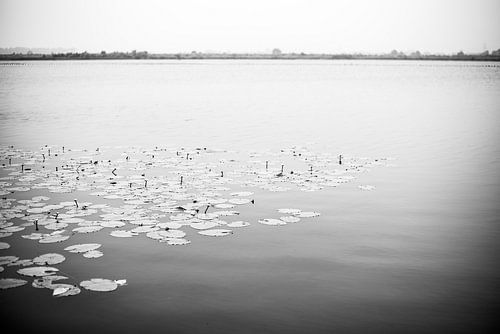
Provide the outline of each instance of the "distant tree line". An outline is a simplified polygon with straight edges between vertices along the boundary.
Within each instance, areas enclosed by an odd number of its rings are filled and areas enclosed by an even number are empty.
[[[386,54],[365,54],[357,53],[327,54],[305,53],[284,53],[277,49],[273,49],[272,53],[205,53],[194,51],[187,53],[149,53],[146,51],[141,51],[133,50],[129,52],[110,52],[102,51],[98,53],[80,52],[53,53],[49,54],[35,53],[30,51],[23,53],[18,53],[0,54],[0,60],[91,60],[108,59],[112,60],[129,59],[196,59],[382,59],[386,60],[397,59],[420,60],[453,60],[476,61],[500,61],[500,49],[491,52],[485,51],[481,53],[471,54],[467,54],[461,51],[451,55],[435,54],[424,54],[418,51],[412,52],[407,54],[400,51],[394,50]]]

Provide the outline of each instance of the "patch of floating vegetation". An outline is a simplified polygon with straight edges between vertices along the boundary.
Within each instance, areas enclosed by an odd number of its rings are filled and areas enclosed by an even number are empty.
[[[116,289],[120,286],[126,285],[126,280],[114,280],[98,278],[93,278],[91,279],[80,282],[80,286],[88,290],[102,292],[107,292],[112,291]]]
[[[66,148],[47,145],[36,151],[23,150],[9,146],[0,146],[0,238],[7,240],[0,242],[0,252],[14,251],[16,233],[26,240],[32,240],[34,250],[41,244],[65,243],[75,235],[88,234],[87,238],[100,234],[129,239],[122,242],[133,242],[134,238],[145,238],[170,246],[185,246],[191,243],[189,237],[194,234],[215,237],[227,236],[240,233],[242,227],[253,226],[247,221],[234,219],[254,208],[256,197],[263,192],[278,193],[290,191],[314,192],[338,187],[355,181],[358,174],[367,172],[375,166],[394,166],[388,158],[373,159],[361,157],[346,157],[328,152],[316,153],[304,147],[294,147],[277,151],[247,152],[231,152],[217,149],[197,148],[193,149],[121,147],[103,147],[91,150]],[[127,281],[95,278],[79,282],[72,278],[74,284],[58,283],[69,277],[57,275],[59,269],[54,267],[67,259],[59,253],[46,253],[27,260],[13,255],[0,255],[0,273],[11,267],[18,267],[17,274],[33,278],[32,287],[50,289],[54,297],[72,296],[81,293],[81,288],[92,291],[114,291]],[[275,217],[256,219],[261,225],[280,226],[299,223],[320,216],[320,212],[291,208],[277,209],[279,219]],[[101,243],[86,243],[60,247],[69,252],[81,254],[84,258],[95,259],[102,257]],[[26,280],[14,278],[0,278],[0,290],[26,285]],[[376,190],[373,185],[358,185],[359,189],[366,191]],[[78,198],[95,198],[98,203],[83,201]],[[56,201],[54,197],[65,199]]]
[[[25,285],[27,282],[26,280],[11,278],[1,278],[0,281],[0,289],[4,290],[5,289],[13,288]]]

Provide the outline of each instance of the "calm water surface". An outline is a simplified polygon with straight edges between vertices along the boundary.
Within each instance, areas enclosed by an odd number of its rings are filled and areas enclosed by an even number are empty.
[[[256,206],[245,212],[245,218],[255,224],[230,237],[213,239],[194,235],[188,247],[166,247],[142,238],[127,240],[111,238],[102,233],[72,237],[70,243],[103,242],[105,256],[92,262],[80,256],[57,267],[82,279],[93,277],[127,278],[129,285],[112,293],[84,293],[72,298],[54,299],[46,292],[26,286],[1,292],[2,318],[15,319],[20,329],[86,332],[93,330],[127,332],[151,329],[163,332],[270,333],[397,332],[432,333],[455,332],[485,332],[493,328],[492,320],[499,308],[498,242],[500,235],[500,64],[479,62],[329,61],[110,61],[0,63],[0,143],[32,149],[48,144],[87,148],[111,145],[189,147],[198,146],[240,150],[279,149],[303,144],[315,150],[359,156],[395,156],[397,167],[375,169],[359,177],[359,182],[314,193],[296,191],[273,193],[256,191]],[[271,228],[255,222],[282,207],[298,207],[323,213],[314,223],[291,224],[283,228]],[[48,251],[62,252],[60,245],[40,245],[16,236],[8,253],[27,259]],[[360,192],[357,184],[375,184],[376,191]],[[62,195],[55,200],[68,200]]]

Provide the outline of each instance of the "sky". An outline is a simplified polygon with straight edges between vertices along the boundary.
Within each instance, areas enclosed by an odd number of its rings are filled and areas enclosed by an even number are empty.
[[[189,52],[193,51],[244,52],[270,52],[274,47],[286,52],[342,53],[347,52],[381,53],[393,50],[450,53],[461,51],[470,52],[500,49],[500,0],[285,0],[162,0],[0,0],[0,47],[16,47],[73,48],[79,51],[115,51],[146,50],[150,52]]]

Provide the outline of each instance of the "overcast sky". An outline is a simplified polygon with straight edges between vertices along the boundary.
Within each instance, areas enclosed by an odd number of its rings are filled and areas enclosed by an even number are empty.
[[[500,48],[500,0],[285,0],[180,0],[172,1],[162,0],[0,0],[0,47],[53,47],[75,48],[81,51],[147,50],[151,52],[208,51],[258,52],[279,48],[285,52],[387,52],[393,49],[408,51],[414,50],[449,53],[461,50],[473,52]]]

